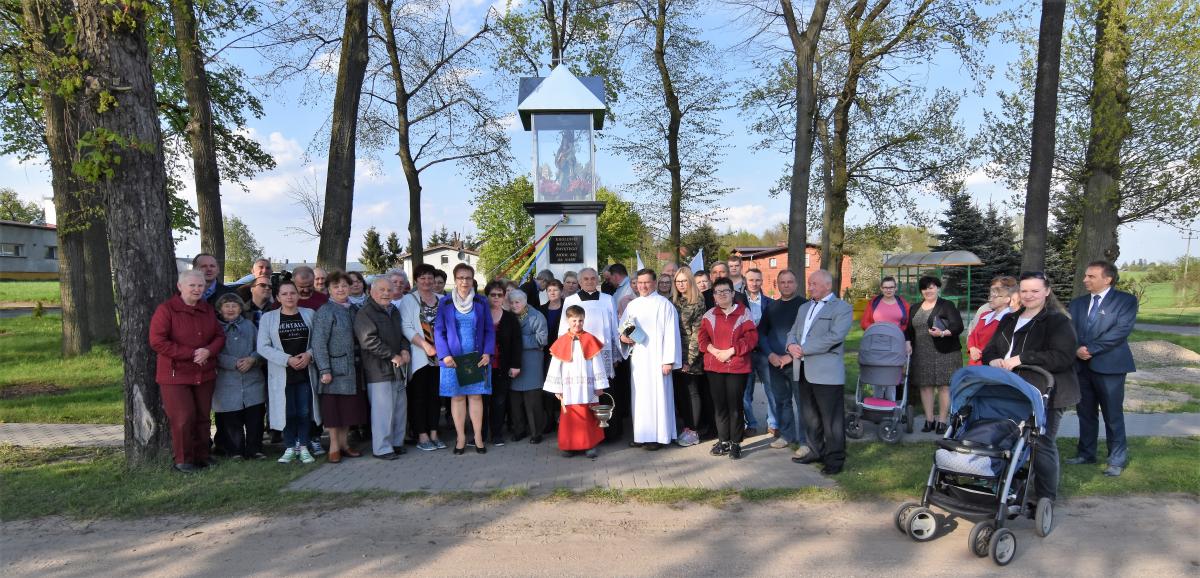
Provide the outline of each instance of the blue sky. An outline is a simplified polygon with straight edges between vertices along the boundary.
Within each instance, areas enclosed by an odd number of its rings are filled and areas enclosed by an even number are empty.
[[[223,210],[244,220],[273,260],[312,261],[317,250],[317,241],[288,234],[286,227],[303,225],[304,213],[285,196],[290,185],[301,180],[325,177],[325,158],[307,153],[310,143],[327,141],[326,127],[332,94],[320,105],[304,105],[297,96],[302,88],[299,83],[279,89],[253,88],[263,101],[266,115],[250,121],[245,129],[277,160],[278,167],[247,182],[248,193],[236,185],[223,185]],[[785,154],[751,149],[759,137],[748,132],[744,116],[735,109],[723,114],[724,129],[732,135],[719,178],[734,191],[724,199],[718,228],[761,231],[787,219],[787,200],[767,195],[786,164]],[[385,235],[392,230],[407,240],[408,198],[403,176],[393,151],[380,151],[377,163],[359,159],[349,256],[356,259],[365,230],[373,225]],[[426,235],[439,227],[472,232],[470,183],[453,165],[444,164],[423,173],[423,222]],[[1185,242],[1178,230],[1164,225],[1145,223],[1121,229],[1122,260],[1145,258],[1149,260],[1173,259],[1185,253]],[[971,93],[963,100],[959,114],[969,134],[977,132],[982,120],[982,111],[999,107],[995,92],[1010,87],[1002,72],[1010,59],[1016,58],[1016,50],[994,39],[986,54],[994,70],[983,97]],[[706,37],[724,50],[735,75],[751,73],[751,56],[731,46],[745,38],[746,31],[734,21],[735,13],[713,8],[695,24],[706,31]],[[49,175],[42,162],[22,163],[13,156],[0,158],[0,186],[13,187],[23,199],[37,200],[50,195]],[[619,192],[634,179],[626,161],[606,150],[603,139],[596,166],[603,182]],[[967,80],[952,57],[938,58],[921,71],[931,87],[964,88]],[[967,178],[968,189],[979,203],[1010,201],[1015,194],[978,171]],[[476,23],[489,4],[483,0],[454,0],[455,21],[465,29]],[[511,125],[512,150],[519,170],[528,170],[531,162],[529,137],[516,122]],[[263,64],[253,51],[232,51],[225,53],[252,75],[262,71]],[[178,244],[178,255],[192,255],[199,250],[199,239],[194,235]],[[863,223],[871,219],[868,208],[851,207],[847,224]],[[516,83],[498,96],[509,111],[516,111]],[[920,209],[929,215],[943,210],[940,200],[930,197],[920,201]],[[605,125],[606,133],[619,135],[626,130],[619,121]],[[194,191],[184,193],[194,202]],[[1036,20],[1036,10],[1026,16]]]

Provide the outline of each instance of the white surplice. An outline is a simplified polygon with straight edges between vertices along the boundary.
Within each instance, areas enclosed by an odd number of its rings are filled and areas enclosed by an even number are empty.
[[[618,358],[614,345],[617,341],[617,322],[616,309],[612,297],[600,291],[599,300],[581,300],[578,293],[565,299],[562,306],[562,320],[559,325],[559,336],[566,333],[569,325],[566,321],[566,309],[572,305],[579,305],[585,310],[584,331],[591,334],[605,344],[600,356],[609,379],[615,377],[614,364]]]
[[[608,389],[607,371],[611,370],[611,366],[606,370],[600,355],[596,355],[590,360],[584,359],[584,354],[579,341],[572,343],[572,361],[565,362],[552,355],[543,389],[548,392],[562,395],[562,404],[567,405],[599,403],[598,390]]]
[[[677,312],[671,301],[655,293],[648,296],[638,297],[629,303],[621,320],[622,326],[631,319],[646,335],[645,342],[631,345],[620,342],[621,355],[630,359],[632,409],[634,442],[642,443],[655,442],[668,445],[676,436],[676,429],[672,378],[670,373],[663,375],[662,366],[668,364],[677,369],[681,367],[682,350]]]

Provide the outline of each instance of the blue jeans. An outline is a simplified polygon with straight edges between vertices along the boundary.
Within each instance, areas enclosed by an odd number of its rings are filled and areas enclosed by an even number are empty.
[[[286,419],[283,437],[285,449],[294,447],[298,444],[306,448],[310,442],[312,405],[312,391],[310,383],[306,380],[299,383],[285,385],[285,403]]]
[[[1097,459],[1099,418],[1103,415],[1108,453],[1107,464],[1125,468],[1127,460],[1127,446],[1123,410],[1125,374],[1099,374],[1085,368],[1077,372],[1081,398],[1076,407],[1079,423],[1079,440],[1077,450],[1078,457],[1093,461]]]
[[[780,436],[789,443],[804,443],[806,439],[802,412],[800,403],[798,383],[791,378],[792,369],[790,365],[781,369],[768,365],[770,390],[771,395],[769,399],[774,409],[774,414]]]
[[[748,374],[745,392],[743,396],[743,402],[746,426],[757,430],[758,424],[753,412],[754,387],[756,379],[762,385],[764,393],[767,399],[767,421],[768,427],[774,429],[778,428],[773,399],[774,395],[769,386],[769,364],[765,355],[758,352],[752,352],[750,358],[752,367],[752,371]]]

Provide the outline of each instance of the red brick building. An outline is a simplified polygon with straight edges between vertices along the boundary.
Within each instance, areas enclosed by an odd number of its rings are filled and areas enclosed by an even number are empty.
[[[762,271],[764,279],[763,292],[772,297],[778,297],[779,293],[777,288],[776,279],[779,272],[789,268],[788,259],[788,250],[786,246],[774,247],[734,247],[731,254],[740,255],[743,259],[743,273],[750,268],[756,268]],[[820,245],[808,243],[805,252],[805,268],[806,276],[821,268],[820,259]],[[841,290],[837,292],[841,296],[851,284],[851,257],[844,254],[841,265]],[[806,288],[800,287],[798,293],[806,293]]]

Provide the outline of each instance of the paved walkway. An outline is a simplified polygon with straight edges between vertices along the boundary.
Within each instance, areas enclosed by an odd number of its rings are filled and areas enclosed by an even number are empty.
[[[1200,326],[1174,325],[1146,324],[1142,323],[1135,323],[1135,329],[1140,330],[1147,331],[1169,333],[1190,336],[1200,336]]]

